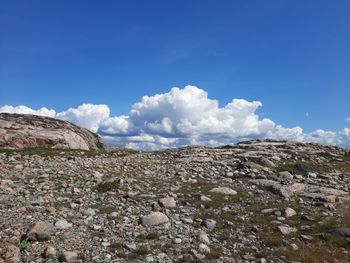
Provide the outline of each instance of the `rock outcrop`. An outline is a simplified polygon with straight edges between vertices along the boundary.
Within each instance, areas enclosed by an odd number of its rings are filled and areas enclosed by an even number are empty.
[[[63,149],[70,149],[93,150],[103,148],[103,144],[101,138],[87,129],[79,127],[67,121],[46,117],[24,114],[18,114],[0,113],[0,148],[17,149],[36,147]]]

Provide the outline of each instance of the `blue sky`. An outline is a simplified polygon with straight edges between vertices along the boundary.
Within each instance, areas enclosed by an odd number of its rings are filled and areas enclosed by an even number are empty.
[[[59,112],[86,103],[108,105],[112,115],[128,114],[132,105],[140,100],[142,96],[168,92],[174,86],[182,88],[188,85],[194,85],[208,92],[210,98],[217,99],[222,108],[234,98],[242,98],[248,101],[261,101],[263,106],[256,110],[260,118],[268,118],[285,127],[301,126],[307,133],[319,128],[336,131],[349,126],[345,120],[350,114],[350,1],[285,1],[281,0],[257,1],[102,1],[58,1],[12,0],[0,2],[0,105],[24,105],[36,109],[44,106]]]

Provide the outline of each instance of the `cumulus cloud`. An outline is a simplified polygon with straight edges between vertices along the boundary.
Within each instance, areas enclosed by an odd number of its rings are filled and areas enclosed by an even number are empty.
[[[143,97],[141,101],[133,105],[129,115],[129,120],[131,123],[131,131],[137,132],[140,131],[150,134],[160,134],[166,137],[174,138],[183,137],[196,137],[207,134],[218,135],[223,133],[232,134],[233,137],[239,137],[251,134],[260,134],[265,132],[273,126],[273,122],[268,119],[259,120],[255,112],[257,108],[261,106],[261,102],[257,101],[250,102],[240,99],[235,99],[224,107],[220,108],[217,100],[209,99],[207,92],[196,87],[192,86],[188,86],[183,89],[175,88],[171,89],[170,92],[149,97],[149,96]]]
[[[88,104],[83,104],[76,108],[71,108],[64,112],[57,113],[56,118],[67,120],[86,128],[94,132],[97,132],[99,128],[101,123],[109,118],[110,111],[107,105],[102,104],[98,105]]]
[[[0,112],[11,112],[35,114],[65,119],[98,133],[104,138],[107,143],[114,145],[143,149],[154,149],[199,144],[213,146],[233,143],[243,140],[261,138],[286,139],[296,141],[304,141],[346,146],[350,146],[350,132],[348,127],[338,132],[319,130],[309,133],[304,133],[301,127],[284,128],[267,118],[260,119],[256,111],[263,104],[259,101],[249,101],[242,99],[234,99],[223,107],[219,107],[219,101],[209,98],[207,92],[194,86],[187,86],[183,89],[173,88],[167,93],[145,96],[138,102],[132,105],[128,115],[116,116],[110,116],[110,111],[107,105],[84,104],[66,111],[57,113],[53,110],[42,108],[37,111],[24,106],[13,107],[9,106],[0,107]]]
[[[1,107],[0,108],[0,113],[4,112],[8,113],[27,114],[38,115],[42,116],[55,117],[56,113],[55,110],[49,109],[48,109],[45,107],[43,107],[37,110],[34,110],[28,107],[22,105],[14,107],[12,106],[6,105]]]

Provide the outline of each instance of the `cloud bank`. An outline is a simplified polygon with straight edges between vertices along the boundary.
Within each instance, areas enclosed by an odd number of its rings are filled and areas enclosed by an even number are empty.
[[[345,128],[339,132],[319,130],[308,133],[304,133],[301,127],[285,128],[268,118],[260,119],[256,112],[263,104],[259,101],[249,101],[242,99],[234,99],[224,107],[220,107],[218,101],[209,98],[207,92],[194,86],[187,86],[182,89],[172,88],[169,92],[152,96],[145,96],[138,102],[133,105],[128,115],[116,116],[111,116],[108,106],[103,104],[84,104],[66,111],[57,113],[51,109],[43,108],[36,110],[23,106],[6,106],[0,107],[0,112],[33,114],[52,117],[67,120],[98,133],[103,137],[108,144],[141,149],[155,149],[198,144],[212,146],[235,143],[242,140],[261,138],[268,138],[307,142],[315,142],[350,147],[350,128]]]

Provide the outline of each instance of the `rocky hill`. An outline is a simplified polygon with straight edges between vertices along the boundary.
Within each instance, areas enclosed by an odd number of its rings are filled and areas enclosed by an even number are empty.
[[[16,149],[37,147],[63,149],[72,149],[95,150],[104,146],[100,138],[95,134],[86,129],[77,126],[69,122],[52,118],[33,115],[21,114],[0,113],[0,148],[12,148]]]
[[[258,140],[218,148],[192,147],[151,152],[136,152],[121,150],[105,153],[101,152],[49,150],[3,150],[0,156],[0,262],[245,262],[323,262],[350,262],[350,150],[327,146],[280,141]]]

